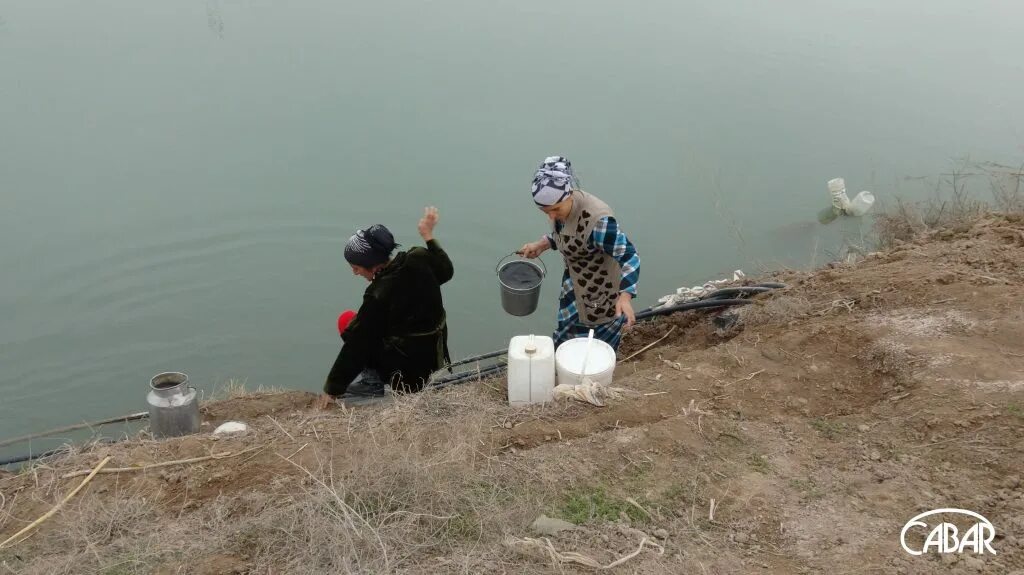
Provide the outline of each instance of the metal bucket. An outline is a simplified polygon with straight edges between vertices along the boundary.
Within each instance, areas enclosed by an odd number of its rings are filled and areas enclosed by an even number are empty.
[[[154,376],[150,382],[151,391],[146,395],[149,408],[150,431],[155,438],[174,437],[197,433],[200,428],[200,415],[196,389],[189,385],[189,379],[186,374],[178,372],[166,372]]]
[[[543,261],[538,259],[540,266],[532,260],[524,259],[518,259],[506,262],[505,260],[518,254],[513,253],[501,259],[496,267],[496,273],[499,281],[501,292],[501,303],[505,312],[514,316],[526,316],[531,314],[537,309],[542,282],[547,272]]]

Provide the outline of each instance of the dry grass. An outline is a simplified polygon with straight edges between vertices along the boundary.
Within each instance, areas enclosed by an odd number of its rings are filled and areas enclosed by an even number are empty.
[[[232,378],[222,382],[215,383],[209,398],[205,398],[209,401],[227,400],[259,394],[266,394],[279,393],[285,391],[284,388],[273,386],[266,386],[260,385],[254,390],[247,389],[247,380]]]
[[[360,430],[354,431],[352,439],[360,444],[350,456],[358,461],[358,466],[337,460],[331,452],[317,458],[315,467],[293,464],[297,472],[289,489],[292,494],[267,516],[244,525],[236,535],[259,542],[255,556],[256,573],[273,573],[276,567],[290,573],[340,572],[345,573],[386,572],[413,568],[428,556],[449,554],[452,549],[499,541],[509,527],[529,522],[530,509],[536,507],[522,481],[504,481],[506,468],[480,452],[479,433],[489,414],[502,410],[477,391],[462,389],[403,397]],[[444,425],[448,433],[430,433]]]
[[[302,450],[304,457],[286,458],[297,449],[275,445],[287,438],[272,422],[260,422],[256,440],[268,443],[267,457],[278,465],[275,479],[253,491],[213,499],[172,513],[159,503],[162,484],[137,480],[142,474],[117,475],[118,486],[89,489],[34,537],[12,549],[0,550],[0,573],[92,573],[115,574],[192,572],[197,559],[219,555],[240,558],[247,566],[247,574],[419,572],[436,557],[460,557],[461,566],[448,565],[433,571],[478,572],[486,562],[504,561],[511,552],[502,543],[510,534],[520,534],[538,514],[555,506],[563,488],[532,474],[513,459],[493,457],[483,441],[487,430],[507,421],[564,415],[580,408],[567,403],[512,410],[494,388],[485,383],[397,397],[391,405],[378,410],[356,409],[282,415],[276,419],[291,437],[308,437],[313,427],[332,438]],[[35,466],[21,477],[38,485],[35,507],[44,510],[65,491],[59,475],[85,466],[97,456],[95,445],[79,454]],[[158,442],[134,440],[118,447],[158,447]],[[20,522],[6,516],[5,529]],[[6,509],[24,502],[7,500]]]
[[[189,549],[189,534],[185,526],[172,522],[158,521],[156,512],[141,494],[125,490],[117,490],[114,497],[102,498],[87,496],[61,510],[52,521],[60,525],[60,529],[43,529],[26,543],[0,552],[0,573],[49,574],[69,574],[90,573],[119,574],[149,573],[152,560],[170,556],[182,549]]]

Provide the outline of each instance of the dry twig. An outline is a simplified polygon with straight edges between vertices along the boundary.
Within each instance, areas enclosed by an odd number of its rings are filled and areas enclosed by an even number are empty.
[[[107,474],[129,472],[143,471],[151,469],[196,463],[211,460],[215,460],[234,457],[263,448],[258,446],[237,452],[223,452],[201,457],[168,461],[157,463],[138,466],[118,468],[109,468],[100,470],[99,473]],[[88,474],[90,470],[83,470],[63,474],[60,479],[65,479],[72,478]]]
[[[646,346],[635,352],[629,356],[619,361],[619,363],[625,362],[650,349],[665,339],[675,330],[677,326],[673,325],[662,337]]]
[[[510,539],[507,544],[512,547],[522,547],[542,552],[548,556],[556,565],[562,563],[574,563],[599,570],[606,570],[614,568],[634,558],[640,554],[646,545],[657,547],[659,556],[664,554],[664,547],[644,537],[635,551],[618,559],[607,565],[602,565],[592,557],[574,552],[558,552],[548,538],[541,539],[527,538],[518,539],[514,538]]]
[[[44,522],[52,516],[64,505],[88,484],[103,468],[110,461],[111,457],[107,456],[93,469],[89,472],[87,477],[73,490],[65,496],[65,498],[43,515],[1,543],[0,544],[0,550],[9,544],[20,540],[22,536],[26,534]]]
[[[283,426],[272,417],[269,415],[264,415],[269,419],[286,435],[293,441],[296,439],[286,430],[285,430]]]
[[[744,381],[748,381],[767,370],[761,369],[747,376],[748,377],[741,378],[731,382],[723,384],[723,387],[727,387],[739,382]]]
[[[641,505],[635,500],[631,497],[628,497],[624,500],[628,503],[632,505],[642,512],[650,518],[654,519],[653,514]]]

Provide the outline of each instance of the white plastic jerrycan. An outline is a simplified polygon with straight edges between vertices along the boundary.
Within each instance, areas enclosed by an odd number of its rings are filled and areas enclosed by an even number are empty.
[[[823,224],[830,223],[837,215],[842,214],[850,216],[863,216],[872,208],[875,201],[874,195],[868,191],[862,191],[851,200],[847,195],[844,178],[835,178],[828,181],[828,189],[831,197],[833,213],[830,217],[826,210],[819,214],[819,221]]]
[[[516,336],[511,339],[508,350],[508,367],[507,371],[508,389],[509,405],[516,406],[545,402],[551,400],[555,381],[554,343],[551,337],[530,335],[528,336]]]
[[[856,195],[852,201],[847,213],[852,216],[863,216],[873,207],[875,200],[874,195],[868,191],[862,191]]]

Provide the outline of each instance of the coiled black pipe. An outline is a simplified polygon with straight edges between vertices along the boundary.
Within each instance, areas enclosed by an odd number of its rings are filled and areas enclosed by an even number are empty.
[[[722,288],[704,296],[700,300],[719,299],[735,296],[744,297],[755,294],[771,291],[773,288],[762,286],[747,286],[743,287]]]
[[[644,320],[658,316],[694,309],[748,305],[754,302],[747,299],[705,299],[672,306],[648,310],[636,314],[637,321]]]
[[[646,320],[659,316],[694,309],[728,307],[753,304],[752,300],[742,299],[706,299],[653,310],[646,310],[635,315],[637,321]],[[451,375],[435,380],[431,387],[442,387],[462,383],[477,378],[496,375],[506,369],[506,365],[491,366],[477,371]],[[499,351],[484,355],[491,357],[496,357],[506,352]]]
[[[635,314],[637,321],[645,321],[659,316],[692,309],[727,307],[752,304],[751,300],[736,298],[726,298],[731,295],[751,295],[785,287],[787,285],[777,282],[765,282],[754,285],[730,288],[723,288],[710,293],[700,300],[658,309],[647,308]],[[490,366],[479,371],[450,375],[440,378],[430,385],[433,387],[442,387],[461,383],[480,377],[495,375],[505,370],[506,366],[502,365]],[[476,361],[498,357],[507,354],[505,349],[475,356],[453,363],[449,367],[467,364]]]
[[[747,286],[743,286],[718,289],[701,297],[697,301],[720,298],[733,295],[740,295],[762,293],[775,289],[785,288],[787,284],[776,282],[763,282]],[[637,315],[642,314],[646,314],[656,309],[652,306],[637,312]]]

